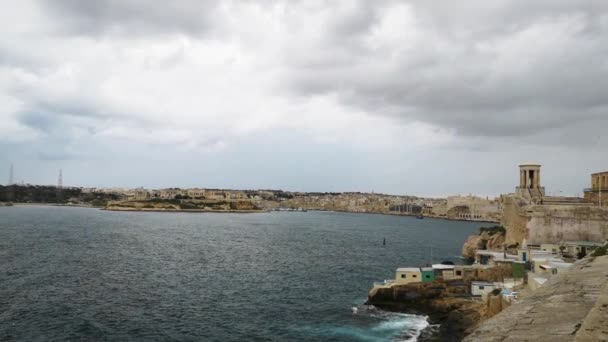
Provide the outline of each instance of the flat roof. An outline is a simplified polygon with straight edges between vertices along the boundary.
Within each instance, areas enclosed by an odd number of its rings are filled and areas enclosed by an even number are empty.
[[[454,269],[455,267],[455,265],[451,265],[437,264],[433,264],[432,267],[432,269],[445,270]]]
[[[560,269],[568,269],[573,267],[574,265],[573,263],[561,262],[553,261],[549,261],[549,264],[554,267]]]
[[[592,173],[592,175],[595,175],[608,174],[608,171],[604,171],[602,172]]]
[[[564,260],[558,257],[554,256],[531,256],[530,260],[532,261],[536,261],[557,262],[564,262]]]
[[[492,256],[496,258],[503,258],[504,260],[505,254],[506,253],[498,251],[482,250],[477,250],[475,253],[479,255]],[[516,259],[519,257],[516,255],[507,253],[506,255],[506,259]]]
[[[511,263],[517,261],[516,259],[510,258],[505,259],[503,258],[496,258],[495,257],[494,262],[509,262]]]
[[[416,267],[405,267],[403,268],[399,268],[398,267],[397,272],[420,272],[420,268]]]
[[[494,255],[492,256],[499,255],[503,256],[503,252],[494,251],[484,250],[478,250],[477,249],[476,254],[483,255]]]
[[[604,245],[605,243],[606,242],[602,242],[584,241],[568,241],[563,243],[566,245],[570,245],[587,246],[593,246],[600,247]]]
[[[474,285],[479,286],[495,286],[494,283],[479,281],[474,281],[470,284]]]

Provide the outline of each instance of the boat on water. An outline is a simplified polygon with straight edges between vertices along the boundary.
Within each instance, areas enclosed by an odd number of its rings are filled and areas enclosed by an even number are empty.
[[[420,214],[415,217],[418,219],[424,219],[424,216],[421,214]]]

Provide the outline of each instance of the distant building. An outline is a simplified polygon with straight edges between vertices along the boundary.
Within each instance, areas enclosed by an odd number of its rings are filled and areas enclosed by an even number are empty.
[[[412,267],[410,268],[400,268],[396,269],[395,284],[401,285],[399,284],[405,284],[422,282],[422,276],[421,269],[417,267]]]
[[[595,173],[591,175],[591,188],[584,189],[584,196],[585,200],[599,206],[605,207],[608,206],[608,171],[604,171],[606,172]]]
[[[560,252],[560,245],[556,244],[546,243],[540,245],[540,250],[543,251],[550,252],[555,254]]]
[[[188,189],[186,192],[188,197],[192,198],[193,199],[197,199],[204,198],[205,196],[205,190],[203,189],[194,188],[192,189]]]
[[[484,296],[492,292],[496,287],[493,283],[487,282],[473,281],[471,284],[471,294],[474,296]]]
[[[448,218],[453,219],[480,221],[499,221],[501,218],[502,209],[499,201],[470,195],[468,196],[449,196],[447,199],[446,213]]]
[[[150,198],[150,194],[146,189],[142,188],[136,188],[138,189],[133,189],[126,192],[125,191],[125,196],[127,200],[132,200],[137,201],[146,200]]]
[[[476,263],[483,265],[495,265],[499,262],[508,262],[518,260],[518,256],[504,253],[505,252],[501,252],[486,250],[476,250]]]
[[[565,254],[572,256],[576,256],[580,253],[587,255],[596,249],[603,246],[605,242],[589,241],[568,241],[563,243],[565,247]]]
[[[177,195],[182,196],[186,196],[188,191],[177,188],[169,188],[167,189],[162,189],[158,190],[158,197],[162,199],[175,199]]]
[[[218,190],[205,190],[205,198],[211,200],[224,200],[226,199],[226,195],[224,191]]]

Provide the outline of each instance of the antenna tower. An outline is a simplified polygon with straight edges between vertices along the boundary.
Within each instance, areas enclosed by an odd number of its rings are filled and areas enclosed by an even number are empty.
[[[8,185],[10,185],[14,184],[14,168],[12,163],[10,166],[9,178]]]
[[[58,203],[62,203],[63,201],[63,194],[62,192],[63,184],[62,169],[60,169],[59,172],[57,185],[56,194],[56,202]]]

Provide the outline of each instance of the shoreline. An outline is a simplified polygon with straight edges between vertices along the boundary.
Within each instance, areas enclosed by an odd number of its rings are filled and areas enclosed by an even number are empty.
[[[405,214],[386,212],[360,212],[356,211],[336,210],[311,209],[307,209],[308,211],[327,212],[343,213],[362,214],[388,215],[391,216],[414,217],[418,216],[415,214]],[[457,219],[453,219],[445,217],[433,216],[424,216],[424,220],[428,218],[433,219],[449,221],[467,222],[480,223],[486,223],[499,224],[501,221],[483,220],[477,220]]]
[[[91,208],[107,211],[151,212],[175,212],[198,213],[269,213],[275,211],[271,209],[251,210],[214,210],[192,209],[160,209],[146,208],[138,209],[134,208],[118,209],[110,209],[103,207],[98,207],[82,204],[66,204],[50,203],[36,202],[28,203],[12,202],[14,206],[46,206],[69,207]],[[362,214],[366,214],[383,215],[405,217],[416,217],[416,214],[409,214],[385,212],[365,212],[341,210],[336,210],[312,209],[305,209],[310,212],[330,212],[339,213]],[[438,220],[464,222],[497,224],[501,221],[481,220],[451,219],[446,217],[428,216],[424,216],[425,219],[429,218]]]
[[[254,213],[265,213],[270,212],[265,210],[213,210],[195,209],[165,209],[143,208],[139,209],[135,208],[117,209],[107,208],[99,208],[103,211],[126,212],[154,212],[177,213],[239,213],[243,214]]]

